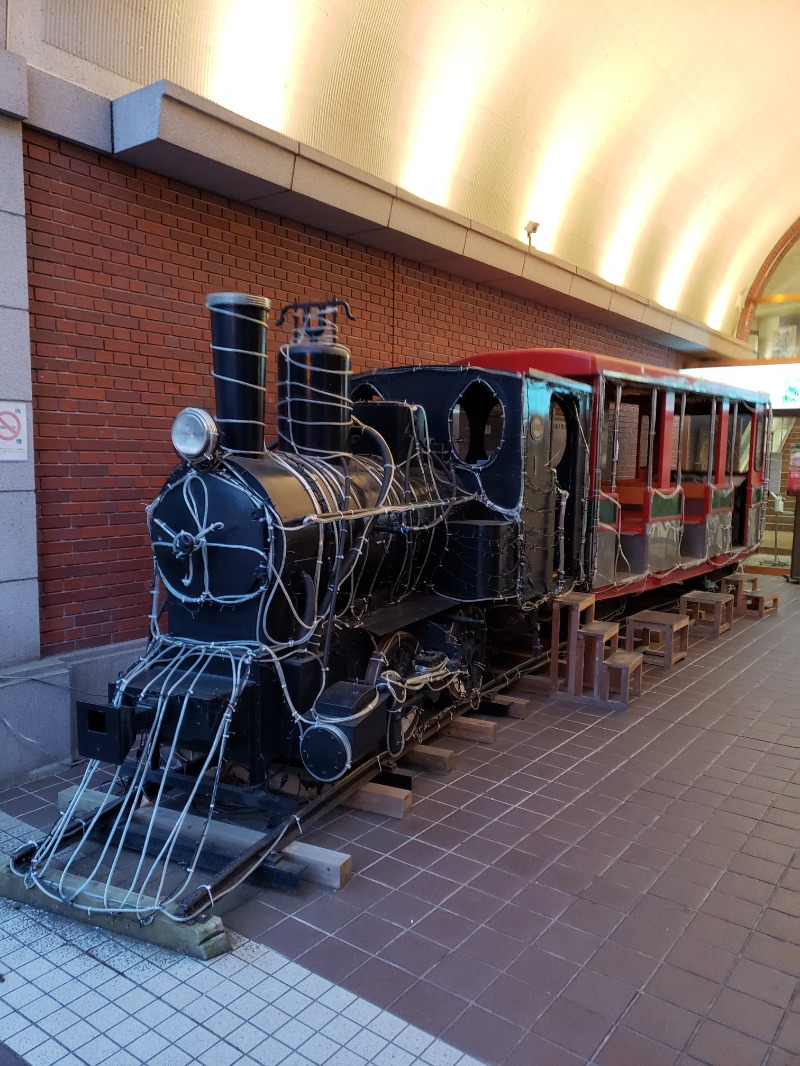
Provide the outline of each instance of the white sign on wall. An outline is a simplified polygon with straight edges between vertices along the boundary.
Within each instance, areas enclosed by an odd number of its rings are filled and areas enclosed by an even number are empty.
[[[27,432],[27,404],[13,401],[0,400],[0,461],[27,461],[28,457]]]

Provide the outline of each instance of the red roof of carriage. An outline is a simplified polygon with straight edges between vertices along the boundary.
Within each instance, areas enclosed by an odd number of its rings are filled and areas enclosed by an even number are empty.
[[[481,366],[489,369],[526,373],[529,369],[536,369],[558,376],[577,379],[591,379],[604,373],[622,373],[643,378],[675,377],[678,371],[640,362],[568,348],[532,348],[478,354],[459,360],[459,365]]]

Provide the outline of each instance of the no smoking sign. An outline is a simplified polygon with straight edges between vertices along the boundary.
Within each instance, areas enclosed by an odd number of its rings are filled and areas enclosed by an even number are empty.
[[[27,435],[27,405],[22,403],[0,400],[0,461],[24,461],[28,458]]]

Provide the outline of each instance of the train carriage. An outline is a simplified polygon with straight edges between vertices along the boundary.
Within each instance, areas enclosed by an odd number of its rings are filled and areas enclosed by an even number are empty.
[[[536,375],[545,372],[589,384],[593,396],[590,453],[590,487],[593,535],[591,583],[599,599],[642,591],[677,581],[685,581],[732,565],[753,552],[763,536],[766,513],[771,412],[767,395],[730,387],[645,364],[569,349],[530,349],[473,356],[464,361],[467,365]]]

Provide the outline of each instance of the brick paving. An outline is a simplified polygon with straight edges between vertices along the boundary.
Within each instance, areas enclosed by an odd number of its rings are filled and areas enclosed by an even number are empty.
[[[261,893],[238,906],[225,919],[247,949],[318,979],[432,1040],[445,1057],[461,1052],[480,1062],[524,1066],[627,1066],[704,1063],[710,1066],[783,1066],[800,1061],[800,865],[795,858],[800,822],[800,589],[777,578],[760,579],[765,590],[781,593],[781,613],[760,621],[744,617],[717,641],[693,631],[689,658],[670,672],[647,669],[643,694],[625,713],[601,712],[577,701],[531,698],[532,715],[524,721],[502,720],[493,747],[447,740],[458,752],[455,771],[447,777],[417,773],[411,815],[397,821],[349,810],[330,814],[307,840],[351,853],[356,874],[337,894],[310,885],[293,894]],[[32,825],[45,825],[61,782],[54,780],[0,794],[0,810]],[[285,1061],[339,1064],[322,1043],[311,1055]],[[382,1049],[362,1061],[397,1062]]]

